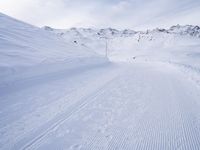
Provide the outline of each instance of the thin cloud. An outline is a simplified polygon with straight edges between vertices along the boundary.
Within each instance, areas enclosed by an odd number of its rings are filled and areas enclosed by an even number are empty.
[[[166,27],[170,26],[174,24],[195,24],[200,25],[200,20],[197,18],[200,18],[200,1],[194,0],[130,0],[87,0],[16,0],[5,0],[7,1],[0,0],[0,11],[24,21],[28,22],[35,25],[40,26],[49,25],[56,28],[68,28],[76,26],[79,27],[97,27],[101,28],[105,27],[126,28],[134,28],[139,29],[159,27]]]

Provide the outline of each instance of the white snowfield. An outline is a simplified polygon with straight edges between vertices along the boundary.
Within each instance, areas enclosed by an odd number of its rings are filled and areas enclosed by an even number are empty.
[[[59,30],[55,31],[50,28],[46,31],[16,20],[0,13],[0,149],[5,150],[58,150],[124,150],[200,150],[200,39],[195,29],[195,35],[187,35],[184,28],[164,33],[156,30],[145,33],[140,33],[128,30],[114,36],[108,34],[106,30],[102,30],[104,39],[95,34],[96,30],[91,31],[93,35],[84,32],[76,30],[77,35],[70,32],[61,35]],[[104,57],[105,53],[105,38],[108,38],[108,59]]]

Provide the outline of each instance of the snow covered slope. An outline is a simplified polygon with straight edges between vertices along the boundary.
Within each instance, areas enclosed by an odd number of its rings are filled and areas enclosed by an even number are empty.
[[[54,72],[72,67],[77,67],[86,64],[96,64],[101,63],[107,60],[96,54],[92,51],[86,47],[65,41],[62,39],[57,37],[52,33],[50,33],[41,29],[14,19],[3,14],[0,14],[0,79],[0,83],[13,78],[19,78],[33,76],[50,72]]]
[[[175,26],[167,30],[163,29],[158,29],[142,32],[138,32],[131,30],[99,29],[82,29],[73,28],[69,30],[59,30],[48,27],[41,29],[16,20],[0,13],[0,150],[30,150],[34,149],[43,150],[67,149],[72,150],[82,149],[87,150],[94,150],[98,149],[105,150],[127,149],[150,150],[163,150],[167,149],[194,150],[200,149],[200,47],[199,28],[194,26]],[[106,42],[108,50],[108,58],[114,62],[109,62],[105,55]]]
[[[158,28],[153,30],[149,30],[142,32],[143,31],[123,30],[118,30],[110,28],[104,29],[94,29],[74,28],[68,29],[70,30],[55,29],[48,27],[44,27],[44,29],[54,33],[60,38],[62,38],[69,42],[73,43],[74,41],[78,45],[83,45],[93,50],[100,55],[105,56],[106,42],[108,47],[108,55],[110,60],[125,61],[132,61],[133,57],[138,59],[149,60],[154,60],[165,61],[169,60],[174,61],[179,61],[177,55],[181,55],[181,57],[189,57],[194,54],[198,53],[197,50],[200,45],[200,28],[197,26],[188,25],[184,26],[177,25],[172,27],[169,29],[160,29]],[[193,47],[191,52],[190,47]]]
[[[196,26],[188,25],[183,26],[177,25],[167,29],[158,29],[144,31],[122,30],[118,30],[110,28],[104,29],[98,29],[72,28],[67,30],[59,29],[55,29],[48,27],[43,27],[50,32],[55,34],[59,38],[63,38],[65,41],[73,43],[75,42],[78,45],[83,45],[88,48],[103,56],[107,55],[106,54],[106,43],[107,45],[108,56],[111,61],[126,61],[130,62],[141,61],[155,61],[167,63],[175,64],[179,66],[189,66],[186,68],[196,68],[192,70],[200,70],[200,50],[200,27]]]

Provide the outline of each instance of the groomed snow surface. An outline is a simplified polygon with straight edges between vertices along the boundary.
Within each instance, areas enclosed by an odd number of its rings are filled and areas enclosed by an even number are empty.
[[[136,150],[196,150],[200,149],[200,47],[200,38],[186,35],[170,33],[161,33],[156,31],[146,34],[132,32],[125,36],[118,36],[109,38],[108,48],[109,48],[108,58],[103,57],[105,39],[99,39],[98,37],[85,34],[87,37],[81,37],[77,34],[67,38],[45,30],[21,22],[0,13],[0,149],[5,150],[30,150],[34,149],[43,150],[75,150],[79,149],[84,150]]]

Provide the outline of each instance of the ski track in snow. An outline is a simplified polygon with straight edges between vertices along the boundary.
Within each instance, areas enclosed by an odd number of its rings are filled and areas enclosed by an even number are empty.
[[[137,63],[135,64],[130,64],[112,65],[109,67],[98,68],[87,71],[80,76],[75,76],[71,77],[73,81],[77,80],[77,82],[69,82],[74,86],[73,90],[67,91],[70,86],[62,83],[64,82],[68,83],[70,79],[62,79],[60,84],[52,84],[48,85],[50,91],[54,85],[54,88],[64,88],[64,86],[69,86],[64,91],[60,92],[61,96],[58,100],[57,97],[51,98],[50,102],[44,103],[41,107],[39,104],[33,107],[31,112],[26,112],[23,117],[14,120],[8,120],[7,125],[2,124],[0,130],[1,136],[0,141],[1,145],[1,149],[83,149],[108,149],[112,150],[121,149],[139,149],[166,150],[170,149],[191,150],[196,150],[200,148],[200,113],[199,109],[200,103],[200,96],[199,87],[191,81],[186,79],[184,75],[174,67],[166,64],[152,63],[151,65],[147,63]],[[31,91],[35,90],[37,96],[34,98],[39,98],[43,93],[37,93],[37,87],[24,90]],[[4,99],[9,98],[10,101],[20,95],[15,94],[14,96],[4,96]],[[13,109],[9,107],[1,110],[8,112]],[[38,88],[46,92],[46,86]],[[3,122],[4,118],[1,111],[0,117]],[[38,121],[34,116],[41,117]],[[26,99],[29,93],[26,93]],[[78,83],[82,80],[82,84]],[[22,89],[21,94],[24,94]],[[56,80],[55,83],[60,82]]]
[[[67,121],[70,116],[77,112],[79,112],[87,105],[93,101],[94,98],[100,95],[101,95],[102,90],[104,90],[104,86],[106,86],[108,86],[106,85],[110,83],[108,83],[107,83],[102,87],[98,89],[93,93],[85,98],[84,98],[75,104],[73,104],[75,105],[64,114],[66,115],[61,115],[63,116],[59,118],[61,119],[56,119],[56,121],[48,128],[41,134],[24,146],[22,149],[28,149],[35,146],[35,145],[37,146],[38,145],[37,142],[40,142],[43,138],[48,137],[49,134],[56,129],[66,121]],[[111,82],[113,80],[109,81]]]

